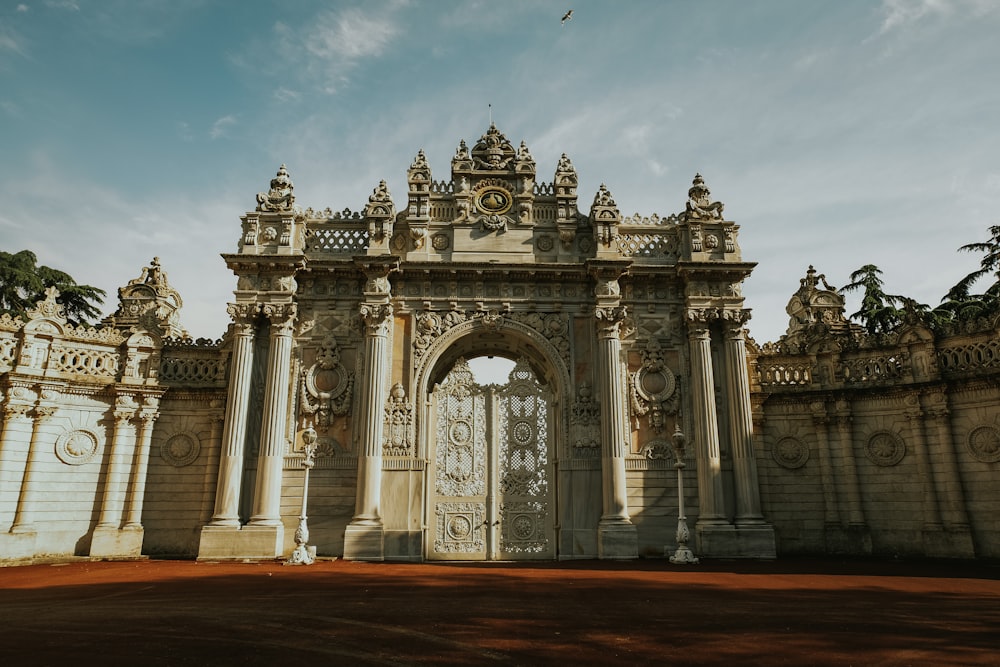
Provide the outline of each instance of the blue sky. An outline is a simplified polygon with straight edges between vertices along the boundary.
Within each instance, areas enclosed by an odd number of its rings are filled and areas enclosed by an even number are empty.
[[[1000,3],[993,0],[701,0],[469,0],[278,1],[232,0],[27,0],[0,4],[0,250],[33,249],[42,262],[109,291],[106,313],[115,309],[115,291],[157,255],[185,302],[181,320],[194,336],[218,337],[227,325],[225,306],[236,284],[218,254],[236,250],[240,214],[251,208],[281,162],[288,165],[301,206],[360,209],[379,180],[385,179],[399,206],[405,196],[405,172],[418,149],[424,148],[436,179],[448,178],[450,160],[460,139],[473,142],[488,128],[490,103],[497,126],[514,142],[527,141],[544,181],[565,151],[580,173],[580,205],[585,211],[602,181],[610,188],[624,214],[682,211],[692,176],[699,171],[737,224],[745,259],[759,263],[744,292],[754,316],[749,329],[759,342],[778,338],[788,322],[783,308],[811,263],[838,287],[863,263],[882,267],[887,290],[934,304],[951,285],[978,265],[978,256],[955,252],[961,244],[985,240],[1000,211]],[[558,18],[572,6],[573,19],[561,26]]]

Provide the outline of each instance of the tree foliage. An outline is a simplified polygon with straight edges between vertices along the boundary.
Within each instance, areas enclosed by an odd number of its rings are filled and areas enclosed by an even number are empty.
[[[27,249],[14,253],[0,251],[0,311],[24,318],[28,310],[45,297],[45,290],[53,286],[60,292],[57,300],[64,308],[67,319],[75,325],[84,324],[101,316],[100,307],[107,293],[103,290],[89,285],[80,285],[67,273],[37,263],[37,256]]]
[[[882,272],[876,265],[866,264],[851,274],[850,278],[851,282],[841,289],[845,292],[852,292],[860,289],[864,290],[860,309],[849,317],[859,320],[870,334],[889,332],[902,322],[902,310],[897,306],[904,305],[905,297],[885,293],[883,289]]]

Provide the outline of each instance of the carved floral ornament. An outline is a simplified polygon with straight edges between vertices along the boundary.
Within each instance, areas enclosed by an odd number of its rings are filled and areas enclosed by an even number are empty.
[[[184,467],[193,463],[198,457],[200,453],[200,439],[196,433],[188,431],[171,434],[160,446],[160,457],[168,464],[174,467]]]
[[[648,415],[649,426],[656,434],[665,430],[665,415],[676,415],[679,407],[679,394],[675,375],[667,366],[664,360],[662,351],[657,341],[651,339],[642,351],[642,366],[629,376],[629,386],[632,412],[637,417]]]
[[[967,447],[972,456],[979,461],[985,463],[995,463],[1000,461],[1000,429],[992,425],[983,425],[972,430],[969,434],[967,441]]]
[[[771,454],[774,461],[781,467],[791,470],[797,469],[803,467],[807,462],[809,458],[809,448],[796,438],[790,436],[786,436],[778,440],[771,450]]]
[[[410,456],[413,451],[413,407],[411,402],[407,400],[405,390],[401,384],[397,382],[391,389],[385,408],[385,421],[383,449],[383,454],[389,456]]]
[[[889,431],[878,431],[870,436],[864,447],[865,456],[873,463],[881,467],[888,467],[896,465],[901,462],[906,453],[905,442],[896,434]]]
[[[55,446],[55,455],[65,464],[74,466],[83,465],[93,460],[101,449],[102,441],[98,433],[92,430],[83,428],[78,428],[66,432],[57,439]]]

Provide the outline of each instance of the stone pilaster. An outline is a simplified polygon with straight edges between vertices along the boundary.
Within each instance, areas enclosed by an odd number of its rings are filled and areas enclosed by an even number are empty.
[[[283,550],[283,525],[280,514],[280,500],[283,462],[287,443],[288,386],[290,374],[293,328],[297,312],[295,304],[263,304],[262,313],[271,321],[268,361],[265,384],[261,432],[253,510],[249,523],[245,530],[255,530],[267,533],[266,542],[270,546],[273,537],[273,552],[260,557],[278,557]]]
[[[359,315],[364,325],[364,375],[362,379],[359,419],[360,425],[359,440],[358,477],[354,518],[345,529],[344,558],[354,560],[384,560],[384,529],[381,512],[382,452],[385,413],[384,409],[388,394],[389,358],[389,337],[393,320],[393,310],[389,277],[399,266],[399,259],[390,255],[356,260],[368,278],[364,290],[365,301],[360,306]]]
[[[627,398],[624,380],[626,371],[622,356],[620,329],[627,315],[626,308],[620,304],[620,278],[628,268],[619,263],[594,261],[590,265],[590,271],[596,282],[596,304],[594,315],[597,332],[597,383],[601,407],[602,514],[598,527],[598,556],[604,559],[624,559],[638,557],[638,536],[636,526],[632,523],[628,509],[625,459],[631,445],[631,436],[626,410]]]
[[[115,422],[107,472],[98,523],[93,533],[90,550],[90,557],[119,557],[127,555],[123,551],[121,528],[125,497],[125,489],[129,464],[128,454],[135,449],[135,431],[131,422],[139,407],[131,394],[120,394],[116,399],[114,418]]]
[[[51,406],[39,406],[34,409],[33,426],[28,455],[15,516],[10,533],[36,533],[35,516],[38,510],[38,496],[44,480],[40,479],[40,468],[42,464],[43,454],[42,437],[45,431],[45,426],[56,412],[56,408]]]
[[[930,462],[934,471],[933,479],[936,490],[943,529],[938,539],[929,545],[926,535],[924,547],[926,554],[962,558],[972,558],[976,556],[959,472],[952,433],[947,394],[942,390],[932,390],[923,395],[924,411],[935,433],[937,442],[937,457]]]
[[[810,410],[816,437],[816,444],[820,465],[821,481],[824,503],[824,523],[827,531],[839,530],[841,526],[839,507],[836,489],[835,476],[831,459],[829,434],[830,418],[827,412],[825,402],[818,400],[810,403]]]
[[[10,390],[8,390],[8,399],[3,405],[3,430],[0,436],[0,507],[13,508],[0,517],[0,529],[4,534],[10,527],[14,519],[14,513],[20,493],[28,451],[19,447],[18,442],[30,441],[32,430],[32,419],[29,415],[31,405],[24,403],[10,402]]]
[[[141,519],[143,507],[153,427],[157,417],[158,399],[154,398],[147,398],[143,408],[139,414],[139,419],[137,443],[134,462],[133,477],[129,495],[128,508],[124,527],[129,530],[142,531]]]
[[[843,552],[863,555],[872,553],[872,544],[870,530],[866,523],[863,508],[853,442],[851,409],[850,402],[845,399],[838,399],[835,404],[835,420],[841,457],[841,465],[842,483],[845,488],[847,512],[847,526],[843,530],[837,548]]]

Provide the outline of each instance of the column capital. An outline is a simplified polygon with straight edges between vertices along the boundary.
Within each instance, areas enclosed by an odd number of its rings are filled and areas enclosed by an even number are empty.
[[[293,303],[266,303],[261,306],[261,311],[264,316],[268,318],[272,326],[272,335],[281,335],[290,336],[293,330],[296,316],[297,316],[297,306]]]
[[[383,304],[362,303],[359,310],[360,317],[364,323],[367,335],[380,336],[388,335],[388,324],[393,314],[393,306],[387,303]]]
[[[627,317],[627,307],[620,305],[614,306],[599,306],[595,308],[594,313],[595,320],[597,324],[599,335],[603,338],[615,338],[619,337],[620,331],[620,327]]]
[[[226,311],[237,327],[237,333],[252,333],[253,327],[253,321],[260,310],[260,304],[256,303],[228,303]]]
[[[719,318],[723,323],[727,339],[742,339],[744,327],[751,318],[751,313],[750,309],[722,309],[719,314]]]
[[[20,403],[4,403],[3,410],[5,420],[29,420],[28,412],[33,408],[30,404]]]
[[[36,423],[43,423],[53,416],[57,413],[58,408],[54,406],[36,406],[34,410],[34,418]]]

